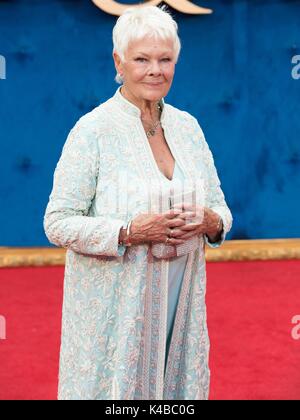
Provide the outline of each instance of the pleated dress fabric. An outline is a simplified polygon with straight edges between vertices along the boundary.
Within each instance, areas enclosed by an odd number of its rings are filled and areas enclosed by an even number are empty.
[[[167,338],[166,349],[165,368],[167,360],[172,333],[174,323],[179,296],[183,279],[188,256],[188,254],[178,257],[173,257],[169,259],[168,287],[168,300],[167,323]],[[175,161],[173,176],[170,181],[162,172],[162,180],[167,184],[166,187],[171,189],[171,188],[175,181],[176,183],[184,181],[184,173],[180,168],[177,162]]]

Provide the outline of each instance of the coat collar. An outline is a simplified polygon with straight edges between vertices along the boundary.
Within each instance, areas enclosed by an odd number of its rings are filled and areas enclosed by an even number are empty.
[[[120,91],[122,86],[119,86],[114,95],[113,98],[118,104],[121,109],[126,113],[131,116],[138,118],[142,117],[141,116],[141,110],[135,105],[131,102],[126,99],[121,93]],[[163,121],[165,116],[165,102],[163,97],[159,102],[162,108],[161,121]]]

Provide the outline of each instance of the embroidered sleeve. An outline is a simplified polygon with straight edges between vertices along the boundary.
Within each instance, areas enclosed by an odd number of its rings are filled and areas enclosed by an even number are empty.
[[[95,255],[122,256],[126,248],[118,244],[119,232],[125,221],[108,217],[93,217],[89,216],[89,210],[96,191],[99,162],[99,154],[96,133],[77,123],[70,132],[63,148],[62,153],[54,172],[53,187],[44,216],[44,227],[45,233],[50,242],[60,247],[69,248],[78,253]]]
[[[220,216],[223,222],[223,230],[221,233],[220,239],[216,242],[211,242],[208,236],[204,235],[206,244],[213,248],[219,247],[225,240],[226,234],[231,230],[233,218],[231,212],[226,203],[223,191],[222,192],[220,180],[214,163],[213,155],[207,143],[203,132],[196,119],[193,120],[196,125],[197,135],[200,141],[201,154],[203,158],[205,168],[206,178],[207,206]]]

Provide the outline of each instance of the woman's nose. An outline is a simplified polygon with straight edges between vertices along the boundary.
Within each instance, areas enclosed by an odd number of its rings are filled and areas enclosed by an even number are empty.
[[[160,74],[161,72],[161,68],[159,62],[155,61],[153,61],[152,63],[151,61],[150,68],[150,73],[154,75]]]

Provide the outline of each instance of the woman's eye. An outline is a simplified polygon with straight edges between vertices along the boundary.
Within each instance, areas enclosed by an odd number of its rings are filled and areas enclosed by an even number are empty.
[[[134,60],[137,62],[144,63],[148,61],[146,58],[140,57],[138,57]],[[171,60],[171,59],[167,57],[160,60],[162,62],[170,62]]]

